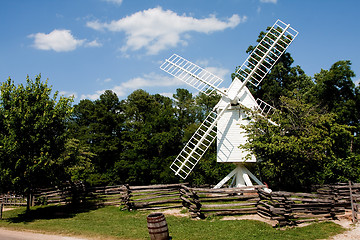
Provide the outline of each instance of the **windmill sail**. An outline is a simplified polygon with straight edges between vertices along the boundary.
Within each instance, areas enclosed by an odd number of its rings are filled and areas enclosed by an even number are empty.
[[[173,54],[170,58],[165,60],[165,62],[159,68],[163,70],[171,75],[188,84],[206,95],[210,95],[215,90],[225,95],[218,87],[222,82],[223,80],[210,72],[183,58],[177,55],[178,54]]]
[[[216,134],[216,130],[215,128],[216,124],[225,111],[227,107],[220,112],[219,114],[214,111],[210,112],[208,116],[196,131],[191,138],[187,143],[170,167],[175,173],[175,175],[179,175],[181,178],[186,179],[187,177],[198,162],[215,139],[217,135]]]
[[[273,113],[275,110],[275,108],[269,104],[259,98],[255,100],[258,105],[257,109],[262,116],[267,116],[273,114]]]
[[[287,48],[295,38],[297,36],[298,32],[292,28],[281,21],[277,20],[249,56],[238,70],[237,73],[237,77],[246,84],[247,80],[255,86],[258,86],[263,79]]]

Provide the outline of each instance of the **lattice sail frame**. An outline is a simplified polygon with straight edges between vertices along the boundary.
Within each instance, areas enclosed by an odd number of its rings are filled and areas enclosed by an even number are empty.
[[[267,74],[273,66],[278,60],[298,34],[298,32],[280,20],[277,20],[273,26],[269,30],[256,47],[237,71],[237,77],[242,81],[248,80],[252,84],[257,87]],[[252,70],[257,69],[254,71]]]
[[[180,176],[181,178],[186,179],[203,155],[215,139],[216,137],[216,130],[214,126],[218,117],[217,113],[214,111],[212,111],[193,135],[186,145],[171,165],[170,167],[175,173],[175,174]]]
[[[218,87],[222,82],[223,80],[210,72],[187,60],[176,54],[173,54],[170,58],[165,60],[165,62],[159,67],[164,71],[184,82],[188,84],[201,92],[208,95],[215,91],[222,91]]]

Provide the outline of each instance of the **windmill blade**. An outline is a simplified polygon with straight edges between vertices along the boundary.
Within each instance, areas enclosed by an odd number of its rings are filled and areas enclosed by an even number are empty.
[[[279,20],[278,19],[275,23],[266,34],[242,65],[237,72],[239,78],[244,82],[244,86],[248,82],[252,83],[254,86],[258,86],[263,79],[287,48],[295,38],[297,35],[299,33],[288,25]]]
[[[259,115],[267,119],[268,122],[276,126],[278,126],[278,124],[277,124],[271,120],[271,119],[267,117],[271,115],[275,112],[276,109],[269,104],[259,98],[257,98],[256,102],[258,106],[257,106],[255,110],[257,110],[258,114]]]
[[[181,178],[186,179],[187,177],[201,158],[212,143],[216,137],[216,130],[214,130],[215,126],[219,119],[223,114],[226,109],[231,105],[229,104],[218,114],[214,111],[211,112],[190,139],[177,157],[171,165],[170,167],[175,173],[175,175],[179,175]]]
[[[210,95],[213,91],[217,91],[225,96],[227,94],[217,87],[222,83],[223,80],[215,75],[206,70],[187,60],[181,57],[174,53],[169,59],[166,59],[164,63],[159,67],[164,71],[202,92],[207,95]]]
[[[256,102],[258,105],[256,109],[261,115],[266,117],[267,116],[272,115],[276,109],[269,104],[259,98],[258,99],[257,97]]]

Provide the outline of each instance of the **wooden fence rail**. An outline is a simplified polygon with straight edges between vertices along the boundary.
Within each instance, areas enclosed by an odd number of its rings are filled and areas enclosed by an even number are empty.
[[[268,193],[260,189],[259,192],[260,200],[257,207],[258,209],[257,213],[262,217],[273,220],[277,220],[279,226],[290,225],[294,225],[306,222],[323,220],[334,219],[338,216],[345,213],[345,209],[343,203],[339,203],[333,196],[329,195],[303,193],[283,192],[276,192]]]
[[[0,203],[4,206],[26,206],[26,200],[23,196],[19,196],[10,194],[2,194],[4,195],[0,195]]]
[[[81,203],[84,202],[90,202],[96,205],[105,205],[122,206],[123,209],[132,210],[152,210],[168,208],[181,208],[181,201],[179,197],[179,192],[180,184],[157,185],[143,186],[117,185],[113,186],[87,187],[82,184],[75,185],[64,187],[60,189],[50,189],[40,190],[34,193],[35,201],[35,205],[52,204],[67,204],[71,202]]]
[[[192,218],[205,218],[214,215],[231,215],[252,214],[256,214],[257,210],[257,202],[260,200],[257,192],[257,188],[262,188],[266,186],[249,187],[220,189],[200,188],[191,188],[183,185],[180,191],[180,198],[182,201],[182,205],[188,209]]]
[[[2,219],[3,211],[4,207],[9,206],[26,206],[27,203],[25,198],[22,196],[18,196],[11,194],[3,194],[1,195],[0,196],[0,219]]]
[[[126,185],[127,190],[123,193],[122,203],[124,207],[128,210],[154,210],[176,208],[182,208],[180,197],[179,199],[179,191],[182,185],[180,184],[168,184],[166,185],[161,185],[139,186],[130,186]]]
[[[190,187],[186,184],[175,184],[140,186],[121,185],[109,186],[90,187],[83,184],[67,185],[58,188],[37,190],[34,194],[35,205],[80,203],[86,202],[97,205],[108,205],[119,206],[124,210],[156,210],[186,207],[193,218],[204,218],[215,215],[234,215],[257,214],[261,217],[278,221],[279,226],[300,224],[304,222],[334,219],[343,214],[348,210],[353,209],[353,219],[357,221],[357,215],[359,210],[360,194],[360,183],[353,184],[340,184],[317,186],[313,193],[297,193],[280,191],[269,193],[263,190],[264,186],[257,186],[237,188],[226,188],[219,189]],[[13,198],[10,203],[21,205],[25,205],[27,200],[17,200]],[[0,198],[3,202],[6,198]]]

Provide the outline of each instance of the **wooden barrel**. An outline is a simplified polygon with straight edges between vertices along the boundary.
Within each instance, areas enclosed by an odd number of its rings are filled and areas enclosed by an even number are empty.
[[[169,239],[169,235],[168,228],[165,217],[162,213],[152,213],[147,216],[147,224],[150,237],[151,240],[167,240]]]

